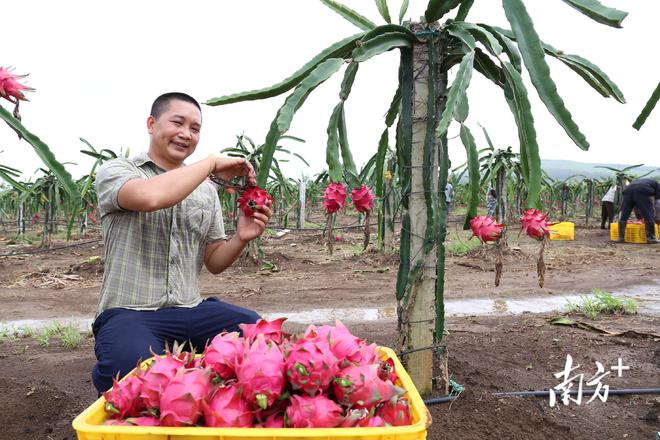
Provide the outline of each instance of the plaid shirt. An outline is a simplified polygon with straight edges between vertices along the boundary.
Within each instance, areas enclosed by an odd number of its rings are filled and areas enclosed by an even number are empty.
[[[98,208],[102,223],[103,240],[105,247],[105,267],[97,314],[109,308],[118,307],[136,310],[153,310],[172,306],[193,307],[201,302],[198,281],[207,244],[226,238],[219,198],[213,184],[207,181],[198,186],[189,196],[173,207],[150,212],[127,211],[121,208],[117,201],[120,188],[129,180],[137,178],[146,179],[166,172],[152,162],[145,152],[132,159],[118,158],[107,162],[98,169],[95,183],[98,197]]]

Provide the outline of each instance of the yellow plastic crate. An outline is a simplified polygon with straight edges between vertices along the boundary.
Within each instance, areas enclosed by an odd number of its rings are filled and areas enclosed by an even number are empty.
[[[574,240],[574,223],[570,222],[561,222],[552,225],[549,227],[550,231],[550,235],[549,236],[550,240]]]
[[[381,359],[393,359],[398,377],[397,385],[405,389],[410,402],[412,425],[389,427],[327,428],[221,428],[199,427],[166,427],[120,426],[102,425],[107,418],[103,407],[105,400],[102,396],[74,419],[72,424],[79,440],[280,440],[284,439],[301,440],[305,439],[320,440],[425,440],[426,430],[430,423],[430,417],[421,397],[392,349],[380,346]]]
[[[634,223],[627,223],[626,228],[624,239],[624,242],[631,243],[635,243],[644,244],[647,242],[646,237],[646,230],[644,224]],[[619,237],[619,228],[618,223],[610,223],[610,237],[611,241],[617,241]],[[658,226],[656,223],[654,226],[656,237],[658,236]]]

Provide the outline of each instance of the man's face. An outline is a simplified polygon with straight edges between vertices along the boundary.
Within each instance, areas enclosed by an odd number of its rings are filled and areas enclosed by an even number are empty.
[[[167,110],[156,119],[150,116],[147,121],[147,125],[151,140],[149,152],[157,157],[151,157],[168,165],[181,165],[185,159],[193,153],[199,141],[201,126],[201,112],[194,104],[184,101],[174,99],[170,101]]]

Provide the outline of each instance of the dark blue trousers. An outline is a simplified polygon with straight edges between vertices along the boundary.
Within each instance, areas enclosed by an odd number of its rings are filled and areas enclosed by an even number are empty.
[[[624,190],[620,216],[620,221],[623,222],[627,221],[634,207],[638,208],[646,223],[654,223],[654,210],[651,198],[655,193],[652,189],[645,186],[631,184],[631,185]]]
[[[171,349],[174,341],[181,343],[190,341],[197,353],[202,353],[207,342],[222,331],[240,331],[238,324],[256,322],[260,317],[256,312],[220,301],[216,298],[208,298],[194,308],[173,307],[165,308],[154,311],[138,311],[120,308],[113,308],[103,311],[96,319],[93,325],[93,333],[95,337],[95,351],[97,362],[92,371],[92,382],[100,394],[112,387],[112,379],[118,374],[122,377],[136,367],[137,363],[152,356],[152,352],[158,354],[164,353],[166,341]]]

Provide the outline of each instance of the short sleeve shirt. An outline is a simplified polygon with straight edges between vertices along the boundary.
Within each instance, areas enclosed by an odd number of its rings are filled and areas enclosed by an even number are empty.
[[[97,313],[116,307],[138,310],[154,310],[170,306],[193,307],[201,302],[198,280],[203,262],[206,245],[226,238],[220,203],[216,189],[210,181],[203,182],[187,197],[175,206],[151,212],[141,212],[125,210],[118,205],[118,194],[121,187],[131,179],[147,179],[166,172],[151,161],[146,152],[132,159],[118,158],[107,162],[98,169],[95,182],[98,198],[98,208],[101,219],[103,239],[105,247],[105,267]]]

